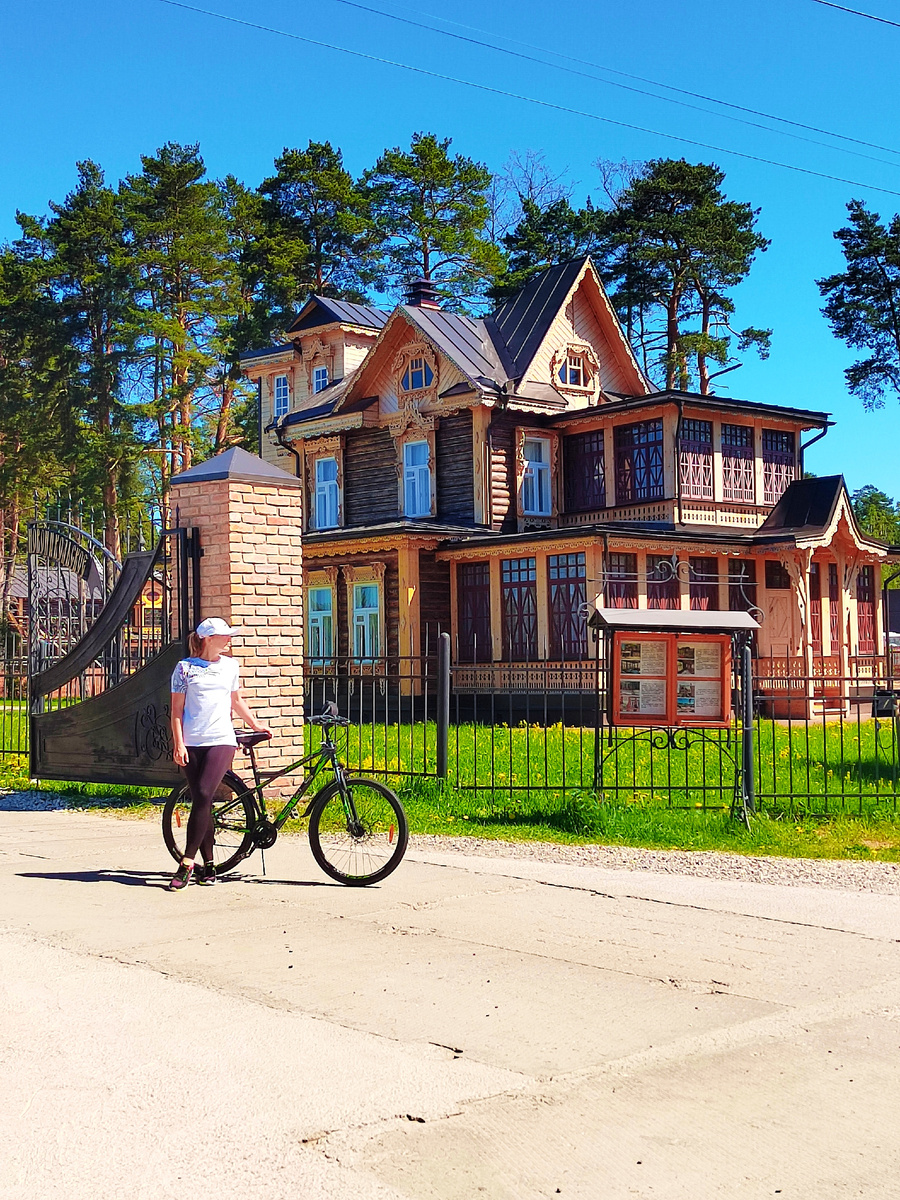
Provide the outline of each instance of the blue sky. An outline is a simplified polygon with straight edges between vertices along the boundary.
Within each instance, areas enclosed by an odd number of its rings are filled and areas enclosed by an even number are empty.
[[[870,415],[846,391],[842,371],[853,359],[822,319],[816,278],[839,269],[842,261],[834,236],[851,196],[861,197],[884,216],[900,211],[900,136],[896,124],[896,72],[900,30],[841,13],[809,0],[647,0],[538,3],[534,0],[457,0],[452,6],[433,0],[359,0],[375,8],[477,37],[463,24],[489,31],[489,40],[514,39],[896,149],[896,153],[844,144],[876,161],[828,148],[732,122],[718,112],[700,112],[410,27],[334,0],[199,0],[200,7],[648,129],[645,133],[412,73],[149,0],[47,0],[0,10],[0,163],[0,239],[15,235],[15,209],[38,213],[72,187],[77,159],[94,158],[113,181],[139,168],[139,157],[167,140],[199,143],[212,176],[232,172],[253,185],[261,181],[282,148],[327,139],[342,148],[348,168],[358,173],[387,145],[407,145],[413,132],[425,129],[454,139],[454,148],[498,170],[514,150],[542,150],[551,166],[574,177],[577,201],[598,190],[594,161],[676,156],[718,163],[726,172],[727,194],[760,207],[759,229],[773,242],[736,295],[739,323],[773,327],[773,353],[765,363],[754,359],[722,380],[733,396],[831,411],[838,425],[809,453],[807,467],[820,474],[843,472],[851,489],[870,482],[899,497],[900,402]],[[834,182],[678,142],[669,133],[855,181]],[[870,0],[868,11],[895,16],[886,0]]]

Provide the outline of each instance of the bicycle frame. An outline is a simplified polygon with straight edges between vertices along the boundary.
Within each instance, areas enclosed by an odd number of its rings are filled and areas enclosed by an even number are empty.
[[[337,749],[331,736],[326,732],[319,749],[274,772],[260,773],[253,746],[247,747],[245,752],[249,757],[255,785],[231,799],[229,808],[253,795],[258,817],[266,818],[264,789],[277,779],[288,776],[298,769],[312,765],[312,769],[304,777],[302,783],[271,822],[277,830],[281,829],[327,765],[331,765],[344,806],[348,808],[348,798],[344,778],[344,768],[337,758]],[[310,815],[318,790],[310,799],[298,819],[303,820]],[[351,820],[356,820],[356,812],[347,810]],[[349,808],[353,808],[351,798]]]

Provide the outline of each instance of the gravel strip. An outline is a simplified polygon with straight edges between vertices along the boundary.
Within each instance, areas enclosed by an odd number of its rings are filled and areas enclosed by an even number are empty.
[[[832,889],[900,895],[900,864],[851,860],[807,859],[744,856],[714,851],[666,851],[617,846],[573,845],[540,842],[512,843],[490,839],[411,835],[410,847],[421,853],[432,851],[606,868],[621,870],[642,870],[717,879],[791,886],[818,886]]]
[[[865,861],[746,856],[713,851],[655,850],[620,846],[576,845],[542,842],[513,843],[492,839],[430,835],[410,835],[409,846],[422,854],[432,851],[634,871],[642,870],[717,879],[791,886],[818,886],[832,889],[900,895],[900,864]],[[60,811],[92,807],[79,805],[77,797],[36,789],[0,795],[0,811]]]

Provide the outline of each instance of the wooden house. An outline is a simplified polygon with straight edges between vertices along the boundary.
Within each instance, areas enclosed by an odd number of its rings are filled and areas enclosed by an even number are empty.
[[[426,652],[439,630],[450,630],[459,687],[515,687],[518,663],[544,664],[543,688],[578,688],[580,668],[592,659],[585,618],[589,603],[652,608],[758,609],[763,625],[756,650],[775,681],[797,675],[843,676],[872,668],[883,651],[879,566],[892,557],[889,547],[862,534],[854,518],[842,477],[803,479],[803,453],[832,424],[821,410],[654,389],[644,374],[588,257],[547,270],[483,320],[443,311],[425,280],[392,313],[313,296],[279,344],[245,356],[243,371],[260,386],[262,456],[303,478],[307,656],[365,662]]]

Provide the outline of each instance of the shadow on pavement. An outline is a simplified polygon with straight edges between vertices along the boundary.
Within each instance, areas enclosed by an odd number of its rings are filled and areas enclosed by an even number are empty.
[[[167,887],[171,872],[152,871],[108,870],[86,870],[63,872],[20,872],[17,877],[24,878],[82,882],[90,883],[111,882],[126,886],[146,886]],[[216,886],[241,883],[252,884],[306,887],[331,887],[340,888],[345,885],[325,880],[283,880],[259,877],[226,874],[218,877]]]

